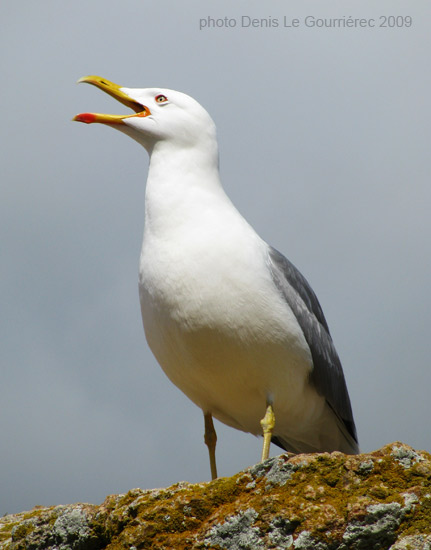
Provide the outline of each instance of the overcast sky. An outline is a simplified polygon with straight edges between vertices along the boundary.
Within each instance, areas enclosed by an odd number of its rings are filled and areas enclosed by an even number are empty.
[[[289,257],[306,276],[321,301],[344,368],[362,449],[368,452],[396,439],[430,452],[431,261],[430,102],[431,5],[427,2],[372,1],[270,1],[206,2],[189,0],[156,2],[96,0],[21,2],[6,0],[0,4],[2,97],[1,108],[1,249],[0,515],[43,505],[102,501],[106,495],[131,489],[161,487],[182,480],[194,482],[210,478],[201,411],[167,380],[147,347],[141,323],[137,287],[137,270],[143,227],[144,193],[148,162],[146,151],[128,137],[103,126],[72,123],[70,118],[82,111],[122,113],[126,108],[93,87],[74,84],[82,75],[97,74],[128,87],[163,86],[187,92],[203,104],[217,122],[223,182],[230,197],[262,237]],[[261,441],[217,423],[219,474],[229,476],[259,460]],[[323,28],[309,25],[321,19],[367,20],[366,26]],[[209,19],[230,19],[230,27],[200,28],[200,21]],[[278,21],[278,27],[247,26],[251,18]],[[284,17],[299,20],[298,27],[284,27]]]

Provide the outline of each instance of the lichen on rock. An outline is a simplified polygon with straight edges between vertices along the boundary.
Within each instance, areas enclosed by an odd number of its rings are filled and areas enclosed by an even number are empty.
[[[149,490],[133,489],[126,494],[109,496],[100,506],[80,504],[42,508],[0,518],[0,550],[142,550],[146,549],[235,550],[431,550],[431,455],[394,442],[375,452],[350,457],[339,452],[303,455],[286,454],[268,460],[231,477],[198,484],[179,483],[169,488]]]
[[[236,515],[228,517],[224,523],[218,524],[211,528],[208,534],[205,538],[205,545],[209,547],[216,547],[228,550],[264,550],[262,536],[258,527],[252,527],[258,515],[254,508],[250,508]]]

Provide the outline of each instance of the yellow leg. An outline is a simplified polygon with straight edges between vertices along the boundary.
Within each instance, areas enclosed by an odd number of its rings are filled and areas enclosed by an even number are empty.
[[[212,480],[217,479],[217,472],[215,452],[217,437],[213,422],[211,413],[204,413],[205,430],[204,441],[208,448],[209,454],[211,474]]]
[[[269,452],[272,434],[275,424],[275,416],[271,405],[268,405],[266,411],[264,418],[260,421],[263,431],[263,437],[264,437],[262,453],[261,462],[267,459],[269,455]]]

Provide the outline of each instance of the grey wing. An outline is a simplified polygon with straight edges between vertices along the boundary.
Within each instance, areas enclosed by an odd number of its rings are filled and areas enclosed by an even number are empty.
[[[274,282],[294,313],[302,330],[311,352],[314,366],[309,379],[320,395],[324,396],[329,405],[344,425],[347,431],[357,444],[357,435],[347,388],[341,363],[332,340],[327,323],[317,297],[305,278],[292,263],[273,247],[269,247],[269,265]]]

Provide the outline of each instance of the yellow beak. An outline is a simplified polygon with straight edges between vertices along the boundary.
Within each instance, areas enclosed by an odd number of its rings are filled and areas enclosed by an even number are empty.
[[[144,117],[151,114],[150,110],[145,106],[130,98],[127,94],[123,92],[120,86],[108,80],[101,77],[92,75],[83,77],[78,80],[78,84],[82,82],[92,84],[113,97],[128,107],[134,110],[136,114],[128,115],[115,115],[95,113],[81,113],[75,116],[72,120],[87,123],[123,124],[124,119],[132,117]]]

